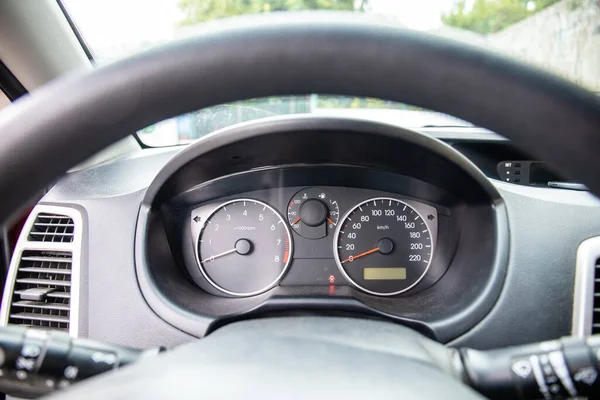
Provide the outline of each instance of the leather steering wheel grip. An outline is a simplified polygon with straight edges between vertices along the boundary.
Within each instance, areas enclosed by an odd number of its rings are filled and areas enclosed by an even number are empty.
[[[157,49],[98,69],[60,79],[18,100],[0,114],[0,221],[4,221],[23,203],[70,168],[110,144],[154,122],[215,104],[266,96],[315,93],[375,97],[399,101],[454,115],[510,138],[520,148],[553,165],[568,178],[574,178],[588,185],[596,194],[600,194],[600,103],[594,95],[562,79],[482,50],[435,37],[414,33],[363,16],[331,13],[282,13],[207,24],[196,38]],[[372,321],[309,318],[246,321],[229,325],[198,341],[151,360],[88,381],[56,397],[67,398],[170,398],[175,388],[182,397],[309,397],[412,398],[480,398],[477,394],[444,372],[447,350],[400,326]]]
[[[274,95],[317,93],[376,97],[403,102],[450,114],[490,129],[511,139],[517,146],[542,160],[550,162],[568,178],[576,178],[600,195],[600,158],[597,151],[600,147],[600,102],[592,93],[557,77],[474,47],[406,30],[360,15],[309,12],[296,14],[285,13],[241,18],[206,25],[195,38],[147,52],[92,71],[60,79],[19,100],[0,114],[0,219],[4,222],[11,213],[43,187],[58,178],[68,169],[110,144],[152,123],[197,109],[230,101]]]
[[[141,398],[146,399],[193,398],[312,399],[389,399],[483,399],[480,395],[449,374],[455,350],[446,348],[405,327],[386,322],[345,318],[309,317],[289,317],[252,320],[233,323],[219,329],[203,339],[180,347],[153,359],[144,360],[120,370],[102,375],[81,383],[66,392],[58,392],[52,397],[64,400],[73,399]]]

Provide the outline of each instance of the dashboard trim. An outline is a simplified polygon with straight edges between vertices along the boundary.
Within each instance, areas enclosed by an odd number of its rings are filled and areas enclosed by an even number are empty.
[[[600,258],[600,236],[586,239],[581,243],[577,250],[574,294],[573,305],[572,328],[572,336],[585,337],[592,334],[592,329],[595,277],[596,264]]]
[[[82,251],[83,219],[79,211],[70,207],[38,204],[31,212],[24,225],[14,250],[6,280],[0,313],[0,326],[7,326],[9,320],[14,286],[22,253],[27,250],[70,251],[72,255],[71,270],[71,281],[69,311],[69,335],[76,339],[80,333],[80,296]],[[73,241],[69,243],[65,243],[29,241],[28,237],[35,221],[40,213],[52,213],[65,215],[73,219],[74,224]]]
[[[417,132],[386,123],[343,117],[318,117],[300,114],[268,118],[242,123],[215,131],[203,137],[171,158],[158,173],[146,191],[143,203],[151,205],[170,200],[165,197],[165,188],[171,188],[177,184],[173,177],[183,169],[190,166],[199,156],[206,155],[219,150],[225,152],[224,156],[229,156],[227,166],[233,169],[228,171],[221,169],[215,172],[217,176],[202,176],[195,170],[196,179],[204,178],[202,182],[239,172],[235,170],[240,164],[234,160],[240,159],[239,154],[231,153],[230,146],[243,141],[266,138],[281,132],[300,132],[307,134],[313,132],[338,131],[363,134],[368,132],[384,138],[402,140],[443,157],[448,161],[458,166],[474,180],[487,196],[495,200],[500,198],[498,191],[476,165],[451,146],[426,134]],[[359,165],[353,157],[336,163],[346,165]],[[287,165],[312,163],[306,160],[300,161],[287,161]],[[290,158],[293,155],[287,154],[280,150],[271,154]],[[266,161],[261,167],[275,165],[263,155]],[[320,159],[319,163],[331,163],[330,159]],[[343,158],[344,154],[335,154],[339,158]]]

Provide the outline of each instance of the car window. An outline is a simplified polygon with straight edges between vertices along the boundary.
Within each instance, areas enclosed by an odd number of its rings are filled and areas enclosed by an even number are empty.
[[[97,64],[106,64],[164,43],[194,36],[203,23],[239,15],[316,9],[323,10],[340,10],[377,15],[405,28],[418,30],[495,51],[542,68],[594,91],[600,92],[600,1],[594,0],[312,0],[61,0],[92,52]],[[321,112],[353,108],[365,116],[385,116],[396,120],[400,117],[406,118],[404,125],[410,127],[456,125],[457,121],[448,117],[403,105],[380,101],[354,98],[325,99],[321,96],[309,95],[294,97],[261,99],[221,106],[184,116],[149,127],[140,133],[142,140],[155,145],[168,145],[184,143],[215,129],[235,123],[268,116],[304,112]]]
[[[10,101],[3,92],[0,91],[0,110],[1,110],[10,103]]]
[[[309,114],[325,116],[372,119],[411,128],[442,126],[467,127],[472,125],[455,117],[404,104],[370,98],[335,96],[321,96],[314,94],[303,96],[281,96],[256,99],[220,105],[193,112],[152,125],[138,132],[138,137],[148,146],[157,147],[188,143],[219,129],[239,123],[281,115],[300,114]]]

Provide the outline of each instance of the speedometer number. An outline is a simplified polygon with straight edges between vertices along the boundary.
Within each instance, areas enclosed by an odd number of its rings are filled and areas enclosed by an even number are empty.
[[[378,295],[395,295],[406,291],[415,286],[425,275],[429,267],[433,253],[431,232],[422,216],[410,205],[397,199],[387,198],[375,198],[361,203],[350,210],[342,220],[336,234],[334,249],[338,266],[347,279],[357,287],[365,292]]]

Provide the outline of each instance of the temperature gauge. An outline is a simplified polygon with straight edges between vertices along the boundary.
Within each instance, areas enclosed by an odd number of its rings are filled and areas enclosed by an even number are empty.
[[[325,237],[329,231],[333,232],[338,222],[339,216],[339,209],[338,202],[332,198],[328,192],[318,188],[306,188],[296,193],[288,205],[288,220],[293,230],[300,235],[309,239],[317,239]]]

